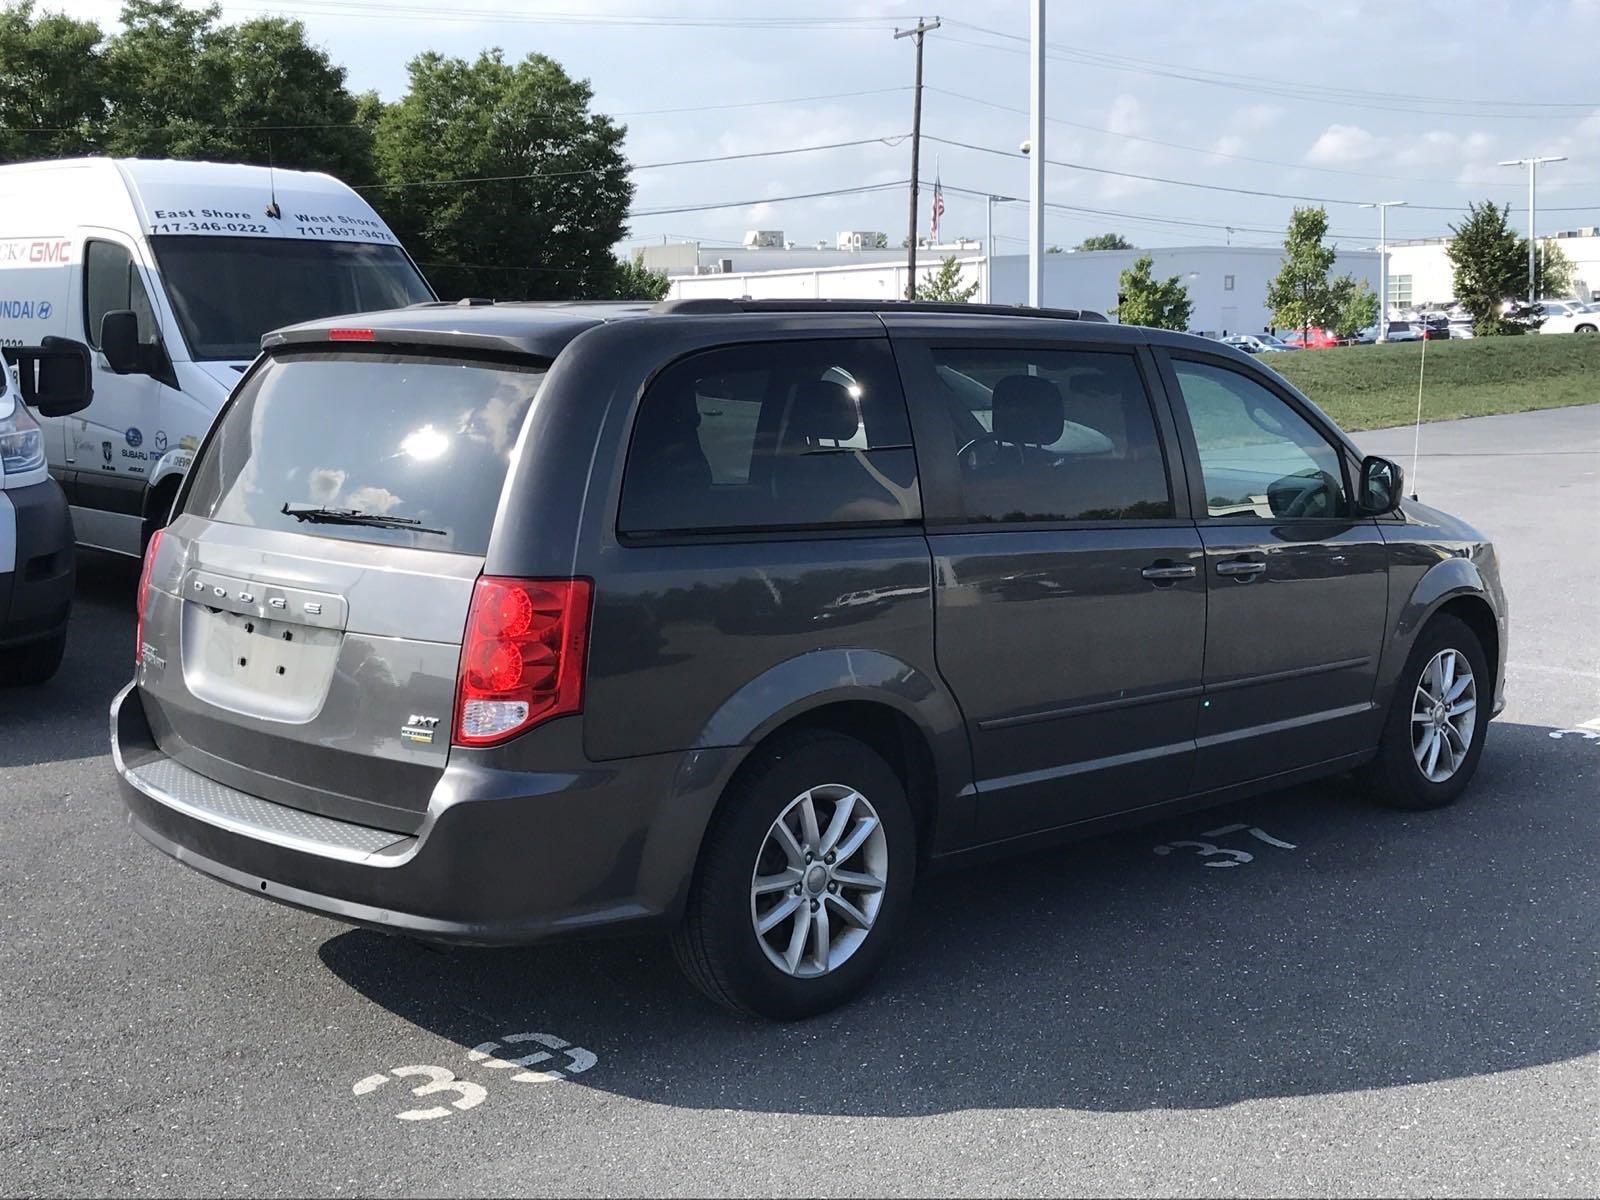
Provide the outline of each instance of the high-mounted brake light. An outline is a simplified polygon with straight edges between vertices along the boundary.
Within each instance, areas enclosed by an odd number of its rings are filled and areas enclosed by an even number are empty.
[[[164,530],[158,529],[151,538],[146,548],[139,580],[136,599],[136,653],[135,664],[137,668],[143,660],[143,627],[147,604],[147,596],[153,565],[158,553]]]
[[[328,340],[333,341],[360,342],[370,342],[374,340],[374,335],[372,329],[352,328],[336,328],[328,329]]]
[[[453,743],[467,747],[501,743],[551,718],[581,711],[592,585],[588,579],[532,580],[482,575],[475,584],[461,650]]]

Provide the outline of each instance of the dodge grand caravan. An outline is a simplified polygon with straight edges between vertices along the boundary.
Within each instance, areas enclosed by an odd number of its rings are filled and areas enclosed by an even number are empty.
[[[861,988],[910,921],[914,877],[958,861],[1353,770],[1378,800],[1417,810],[1454,801],[1472,777],[1501,694],[1507,616],[1492,545],[1465,523],[1403,496],[1398,466],[1367,457],[1285,379],[1215,341],[1042,312],[898,304],[683,301],[656,305],[434,305],[272,333],[200,448],[166,532],[150,545],[140,589],[136,677],[112,708],[113,753],[134,829],[172,857],[234,886],[283,903],[428,940],[505,944],[626,924],[670,931],[685,971],[714,1000],[780,1019],[820,1012]]]

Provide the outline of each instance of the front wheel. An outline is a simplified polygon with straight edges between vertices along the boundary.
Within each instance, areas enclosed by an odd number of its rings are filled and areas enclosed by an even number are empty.
[[[706,839],[684,920],[673,938],[679,965],[702,992],[722,1005],[773,1019],[792,1020],[819,1014],[844,1002],[864,986],[886,957],[907,915],[916,862],[915,827],[901,781],[882,758],[857,740],[833,733],[805,733],[765,749],[736,779]]]
[[[1420,634],[1398,684],[1377,757],[1366,772],[1375,799],[1392,807],[1413,810],[1436,808],[1454,802],[1470,783],[1483,749],[1494,684],[1481,643],[1470,627],[1450,615],[1436,616]]]

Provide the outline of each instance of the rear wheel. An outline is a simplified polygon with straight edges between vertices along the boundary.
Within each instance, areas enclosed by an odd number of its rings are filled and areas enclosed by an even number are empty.
[[[907,915],[916,862],[915,828],[901,782],[881,757],[856,740],[832,733],[807,733],[788,738],[766,750],[736,780],[706,839],[684,921],[673,938],[677,959],[691,980],[711,999],[732,1008],[779,1020],[799,1019],[832,1009],[859,991],[883,962]]]
[[[1388,806],[1417,810],[1439,807],[1454,802],[1469,784],[1481,756],[1492,698],[1493,682],[1479,638],[1465,623],[1447,614],[1435,617],[1420,634],[1398,684],[1378,754],[1366,773],[1375,798]]]
[[[56,674],[62,661],[66,644],[65,631],[51,638],[0,652],[0,682],[13,685],[34,685],[46,682]]]
[[[1586,334],[1595,334],[1597,331],[1597,325],[1585,323],[1577,326],[1575,332]]]

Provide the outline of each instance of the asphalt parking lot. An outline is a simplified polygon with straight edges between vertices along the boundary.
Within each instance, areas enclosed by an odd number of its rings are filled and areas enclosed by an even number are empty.
[[[263,903],[178,867],[141,842],[124,825],[106,751],[106,705],[132,669],[135,567],[88,557],[66,668],[47,688],[0,692],[0,1192],[11,1194],[1084,1194],[1594,1194],[1597,1179],[1600,779],[1600,406],[1425,426],[1419,492],[1490,531],[1500,548],[1512,610],[1508,710],[1492,727],[1475,788],[1453,809],[1415,816],[1372,809],[1340,781],[1283,793],[928,883],[909,939],[867,998],[816,1021],[784,1027],[736,1019],[706,1005],[680,980],[664,946],[632,939],[496,952],[442,952]],[[1412,460],[1410,429],[1358,435],[1363,448]],[[1243,853],[1204,858],[1174,841],[1208,841]]]

